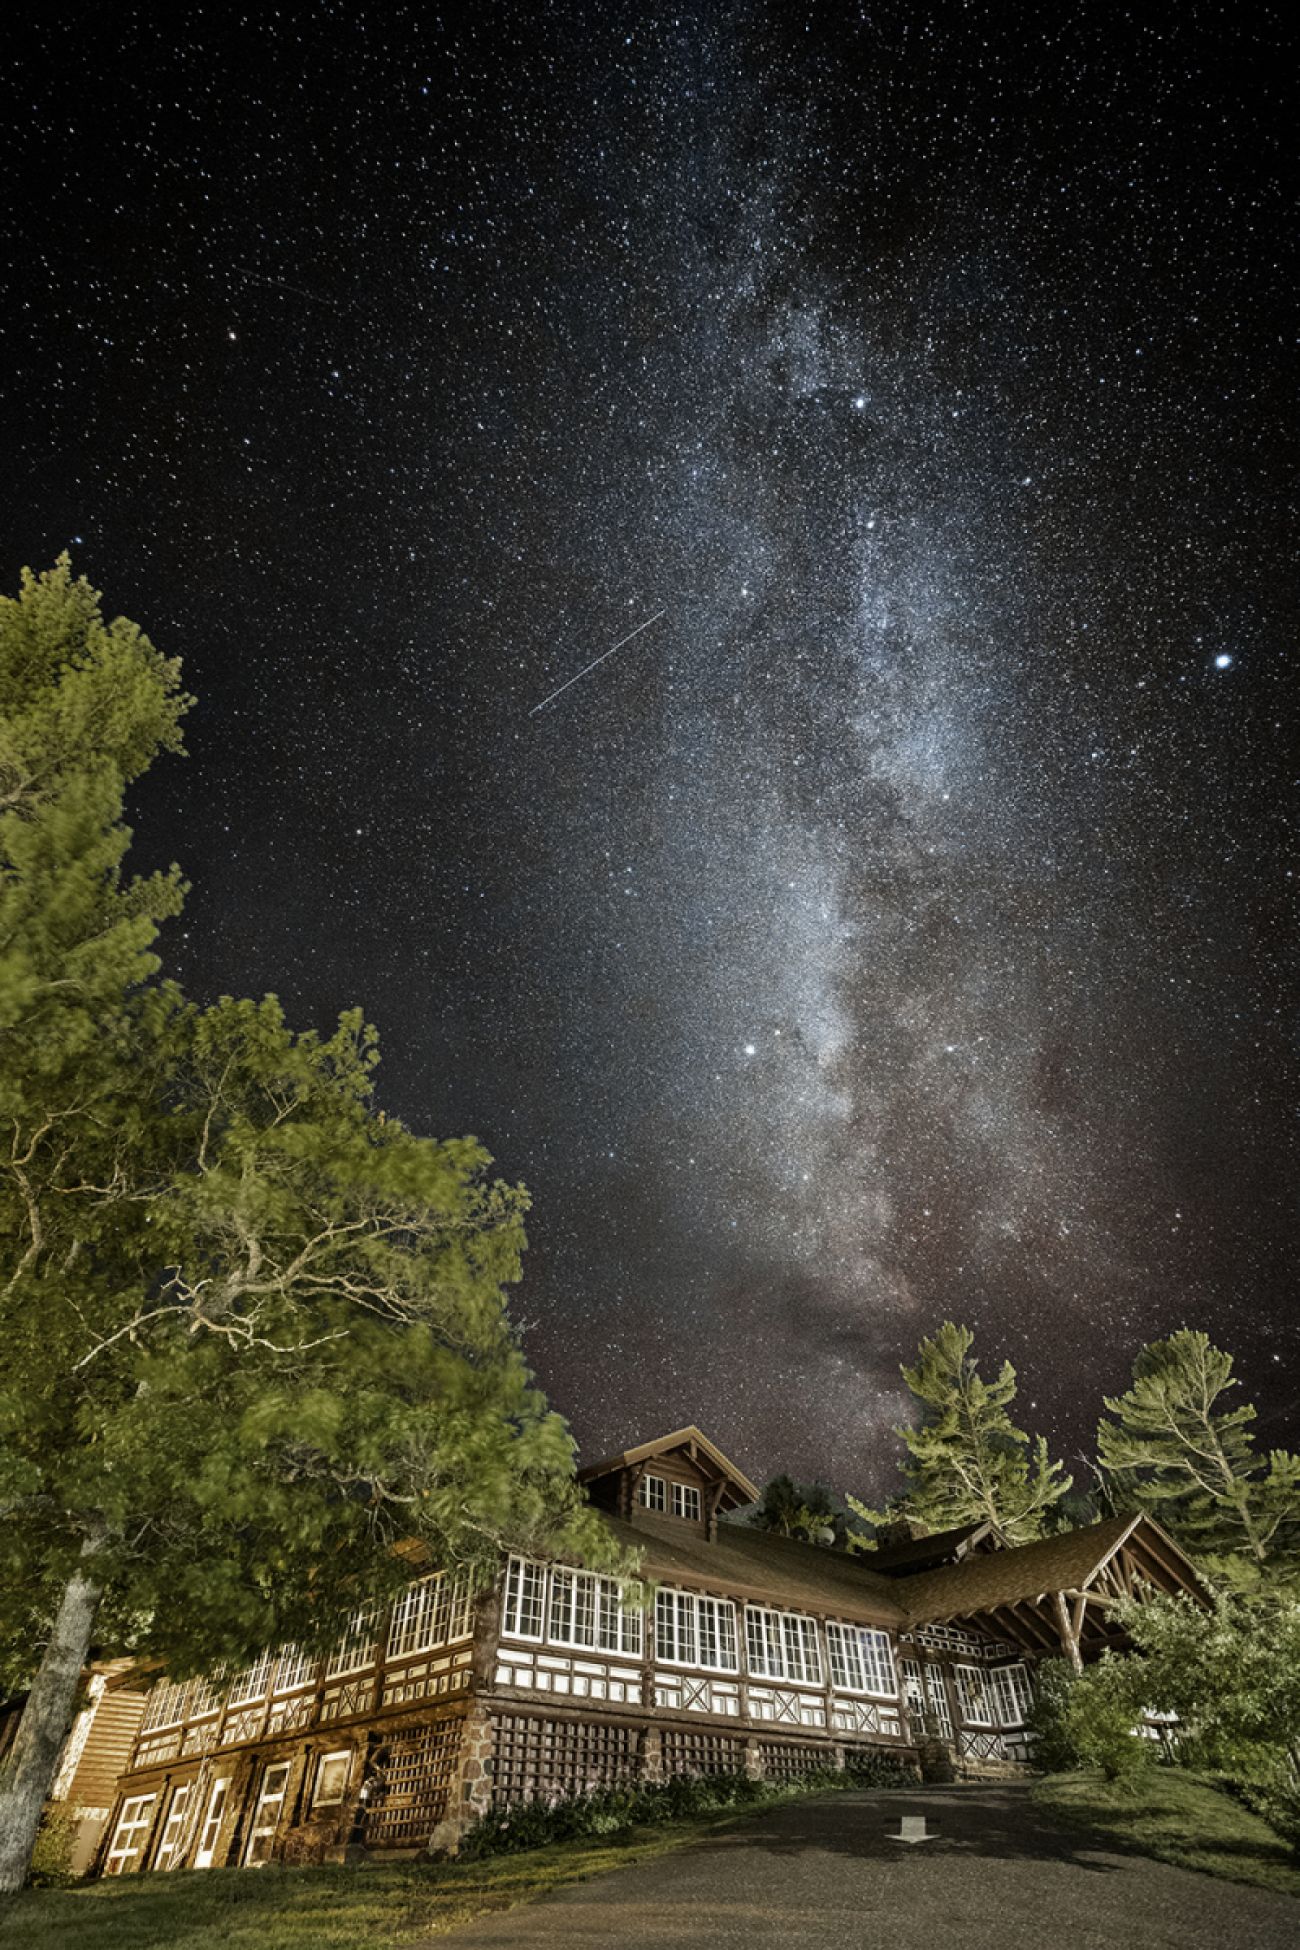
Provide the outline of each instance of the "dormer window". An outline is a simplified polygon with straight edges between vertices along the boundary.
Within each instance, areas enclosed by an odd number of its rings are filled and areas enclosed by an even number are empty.
[[[642,1507],[662,1513],[666,1511],[666,1483],[663,1477],[647,1474],[641,1477],[639,1487],[639,1501]]]
[[[672,1507],[674,1516],[698,1522],[701,1516],[701,1497],[699,1489],[692,1486],[674,1483],[672,1487]]]

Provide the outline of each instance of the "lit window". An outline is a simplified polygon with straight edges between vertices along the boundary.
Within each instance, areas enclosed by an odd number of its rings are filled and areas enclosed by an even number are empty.
[[[699,1489],[692,1486],[674,1483],[672,1487],[672,1507],[674,1516],[699,1522],[701,1515],[701,1497]]]
[[[508,1564],[503,1605],[502,1631],[504,1635],[525,1639],[540,1640],[543,1634],[545,1568],[536,1561],[512,1557]]]
[[[292,1690],[309,1682],[313,1678],[316,1660],[296,1645],[290,1644],[281,1649],[276,1671],[273,1690],[278,1693]]]
[[[442,1646],[471,1635],[473,1627],[471,1594],[468,1579],[462,1578],[450,1579],[440,1572],[410,1586],[394,1609],[387,1642],[387,1658],[393,1659]]]
[[[987,1688],[985,1673],[980,1668],[963,1664],[956,1664],[954,1670],[963,1719],[972,1724],[989,1727],[995,1724],[992,1700]]]
[[[656,1657],[661,1662],[702,1667],[718,1671],[735,1672],[739,1666],[734,1604],[697,1594],[660,1588],[656,1594]]]
[[[180,1723],[185,1716],[185,1705],[188,1683],[163,1681],[152,1689],[141,1725],[141,1732],[145,1733]]]
[[[828,1622],[825,1627],[832,1686],[841,1690],[891,1697],[896,1696],[897,1686],[889,1637],[886,1633],[867,1628]]]
[[[662,1477],[654,1475],[644,1475],[640,1480],[638,1496],[641,1505],[650,1510],[662,1513],[666,1510],[666,1482]]]
[[[183,1853],[182,1843],[186,1812],[192,1792],[192,1784],[186,1783],[177,1787],[173,1792],[153,1866],[158,1872],[179,1868]]]
[[[642,1649],[642,1619],[640,1611],[624,1605],[617,1581],[590,1573],[557,1566],[552,1571],[547,1637],[551,1642],[639,1657]]]
[[[323,1755],[317,1769],[312,1805],[317,1807],[337,1804],[342,1801],[347,1787],[351,1766],[352,1756],[349,1749]]]
[[[267,1694],[274,1654],[269,1651],[262,1654],[256,1662],[234,1676],[227,1702],[232,1707],[238,1706],[262,1699]]]
[[[105,1863],[105,1875],[119,1875],[134,1872],[140,1867],[140,1857],[149,1828],[156,1799],[156,1794],[129,1798],[124,1804]]]
[[[782,1612],[750,1605],[746,1610],[747,1659],[749,1672],[758,1677],[789,1680],[816,1685],[822,1684],[821,1661],[815,1620],[800,1614]]]

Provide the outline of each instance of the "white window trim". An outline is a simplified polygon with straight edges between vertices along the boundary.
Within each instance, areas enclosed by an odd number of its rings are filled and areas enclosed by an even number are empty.
[[[156,1792],[129,1798],[123,1805],[112,1843],[105,1859],[105,1873],[112,1875],[120,1875],[131,1872],[129,1865],[141,1857],[152,1819],[158,1796]]]
[[[275,1761],[264,1765],[261,1785],[244,1853],[244,1866],[262,1866],[262,1862],[253,1862],[254,1844],[262,1837],[268,1835],[273,1839],[278,1830],[283,1814],[291,1771],[291,1762]],[[270,1790],[268,1785],[272,1776],[282,1774],[281,1784],[277,1790]],[[268,1809],[273,1811],[273,1818],[268,1822],[262,1819]]]
[[[281,1648],[276,1662],[271,1691],[275,1694],[288,1693],[311,1684],[314,1680],[318,1662],[316,1656],[304,1653],[300,1647],[291,1643]]]
[[[1027,1667],[1023,1661],[1016,1661],[988,1669],[989,1687],[1002,1727],[1010,1729],[1021,1728],[1027,1724],[1027,1716],[1032,1703],[1033,1695]],[[1010,1678],[1011,1673],[1019,1673],[1024,1696],[1022,1704],[1021,1692]],[[1008,1718],[1004,1709],[1010,1703],[1014,1708],[1014,1717]]]
[[[697,1522],[701,1520],[703,1507],[701,1492],[697,1486],[675,1482],[672,1485],[672,1515],[676,1518]]]
[[[190,1690],[189,1682],[179,1682],[163,1679],[150,1692],[140,1729],[142,1734],[152,1733],[181,1724],[187,1716],[187,1701]]]
[[[651,1472],[641,1475],[638,1485],[638,1506],[648,1509],[657,1514],[666,1514],[668,1509],[667,1479]],[[652,1484],[657,1492],[657,1501],[652,1501],[649,1492]]]
[[[824,1622],[827,1660],[832,1691],[883,1699],[897,1700],[899,1691],[897,1666],[892,1642],[887,1632],[879,1628],[836,1620],[828,1620]],[[890,1682],[882,1685],[867,1683],[860,1686],[838,1680],[834,1677],[836,1661],[832,1646],[832,1633],[837,1633],[850,1642],[866,1637],[878,1641],[883,1648],[885,1662],[892,1677]],[[857,1661],[865,1675],[869,1664],[860,1646],[854,1645]],[[843,1661],[847,1669],[849,1661],[846,1657]]]
[[[546,1643],[611,1658],[641,1659],[644,1647],[644,1619],[640,1612],[624,1604],[618,1581],[596,1573],[565,1565],[553,1565],[546,1579],[543,1610]],[[576,1614],[576,1580],[586,1580],[593,1584],[593,1637],[590,1641],[557,1633],[552,1626],[552,1597],[556,1574],[574,1579],[573,1600],[568,1607],[570,1618]],[[617,1628],[617,1645],[602,1644],[600,1636],[600,1624],[607,1607],[613,1610]]]
[[[185,1782],[176,1786],[172,1791],[152,1865],[155,1871],[165,1872],[180,1868],[185,1822],[193,1788],[192,1782]]]
[[[745,1650],[746,1670],[755,1678],[821,1688],[824,1684],[825,1668],[817,1619],[813,1615],[786,1611],[770,1606],[747,1604],[745,1610]],[[789,1671],[786,1632],[787,1623],[794,1625],[801,1652],[805,1654],[810,1640],[814,1661],[814,1672],[806,1676]],[[766,1659],[757,1667],[753,1662],[749,1624],[752,1616],[761,1619],[759,1638],[765,1650],[769,1650],[774,1636],[780,1654],[780,1671],[772,1670]],[[800,1665],[807,1666],[807,1656],[801,1656]],[[776,1621],[775,1630],[769,1621]]]
[[[996,1728],[998,1724],[996,1706],[985,1669],[965,1663],[953,1663],[959,1707],[963,1724],[985,1728]],[[979,1683],[979,1700],[983,1710],[982,1715],[974,1710],[970,1695],[974,1691],[962,1682],[965,1674],[973,1674]]]
[[[654,1624],[655,1664],[736,1675],[741,1671],[740,1648],[741,1621],[734,1600],[674,1587],[660,1586],[656,1593]],[[700,1604],[713,1604],[721,1611],[724,1606],[730,1614],[732,1625],[732,1641],[736,1656],[731,1663],[715,1663],[700,1656],[703,1637],[700,1627]],[[672,1642],[676,1645],[680,1643],[678,1604],[684,1599],[692,1610],[696,1657],[688,1658],[661,1653],[659,1637],[659,1601],[661,1597],[672,1601]]]
[[[529,1643],[541,1644],[545,1638],[549,1592],[545,1565],[539,1561],[512,1555],[508,1562],[503,1594],[502,1621],[502,1636]],[[525,1575],[536,1581],[539,1625],[537,1631],[526,1631],[518,1623],[522,1608],[521,1604]]]
[[[274,1654],[269,1650],[262,1653],[254,1663],[238,1672],[233,1677],[227,1701],[229,1707],[234,1708],[259,1702],[267,1697],[270,1687]]]
[[[438,1572],[417,1581],[407,1588],[393,1608],[386,1643],[386,1657],[390,1660],[409,1657],[473,1636],[472,1594],[468,1578],[461,1576],[449,1580],[446,1573]]]
[[[317,1763],[313,1785],[312,1808],[338,1806],[344,1801],[350,1783],[353,1755],[353,1749],[341,1749],[322,1754]],[[333,1762],[346,1762],[341,1786],[337,1795],[326,1798],[320,1793],[320,1785],[326,1768]]]
[[[351,1615],[344,1630],[327,1658],[324,1674],[325,1680],[343,1677],[372,1666],[376,1661],[377,1621],[375,1610],[371,1607],[360,1610]]]
[[[223,1776],[213,1781],[198,1840],[194,1863],[195,1869],[205,1869],[212,1866],[217,1842],[225,1813],[233,1776]]]

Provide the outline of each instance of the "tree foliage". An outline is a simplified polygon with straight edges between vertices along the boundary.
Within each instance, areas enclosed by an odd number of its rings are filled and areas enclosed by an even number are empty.
[[[1098,1767],[1108,1779],[1118,1779],[1140,1770],[1152,1760],[1156,1743],[1136,1733],[1148,1705],[1146,1678],[1140,1660],[1108,1651],[1079,1674],[1063,1659],[1040,1660],[1035,1672],[1035,1696],[1027,1722],[1036,1737],[1034,1751],[1035,1763],[1049,1772]]]
[[[1116,1501],[1151,1512],[1221,1582],[1243,1592],[1300,1583],[1300,1456],[1278,1449],[1262,1457],[1253,1446],[1254,1406],[1228,1399],[1238,1384],[1232,1373],[1232,1357],[1212,1345],[1205,1333],[1185,1330],[1143,1347],[1134,1364],[1132,1385],[1124,1395],[1104,1401],[1109,1415],[1098,1426],[1098,1456]]]
[[[844,1513],[836,1504],[830,1490],[824,1484],[797,1485],[787,1473],[774,1477],[765,1485],[760,1502],[749,1518],[750,1523],[761,1530],[813,1544],[844,1547],[847,1531]]]
[[[39,1673],[0,1794],[10,1829],[34,1824],[32,1787],[60,1738],[91,1631],[103,1651],[160,1658],[179,1676],[290,1637],[317,1646],[337,1630],[340,1614],[392,1590],[411,1573],[393,1546],[412,1539],[438,1564],[494,1565],[500,1548],[562,1549],[613,1569],[623,1562],[574,1485],[570,1436],[532,1385],[504,1305],[524,1247],[525,1192],[495,1180],[476,1140],[430,1141],[373,1110],[375,1034],[351,1011],[329,1037],[292,1032],[274,998],[197,1008],[157,975],[156,927],[183,899],[178,873],[127,880],[124,790],[160,751],[179,749],[180,674],[131,623],[104,623],[97,595],[62,562],[0,605],[0,1428],[0,1654],[12,1684]]]
[[[1016,1371],[1005,1361],[996,1380],[985,1382],[971,1353],[973,1333],[948,1321],[919,1345],[917,1361],[901,1371],[919,1409],[917,1420],[898,1429],[906,1448],[904,1494],[891,1505],[890,1515],[904,1515],[932,1532],[978,1520],[991,1520],[1013,1545],[1042,1535],[1048,1517],[1072,1483],[1059,1464],[1049,1458],[1044,1438],[1032,1439],[1011,1422],[1009,1408],[1016,1395]],[[858,1514],[877,1525],[883,1516],[854,1502]]]

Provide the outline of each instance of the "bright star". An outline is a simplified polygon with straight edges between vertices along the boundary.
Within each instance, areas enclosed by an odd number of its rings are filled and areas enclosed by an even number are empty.
[[[1214,658],[1215,669],[1224,670],[1228,668],[1232,665],[1233,659],[1231,655],[1227,653],[1220,653]]]
[[[744,1047],[744,1054],[749,1057],[754,1057],[757,1053],[757,1046],[752,1043],[747,1043]]]

